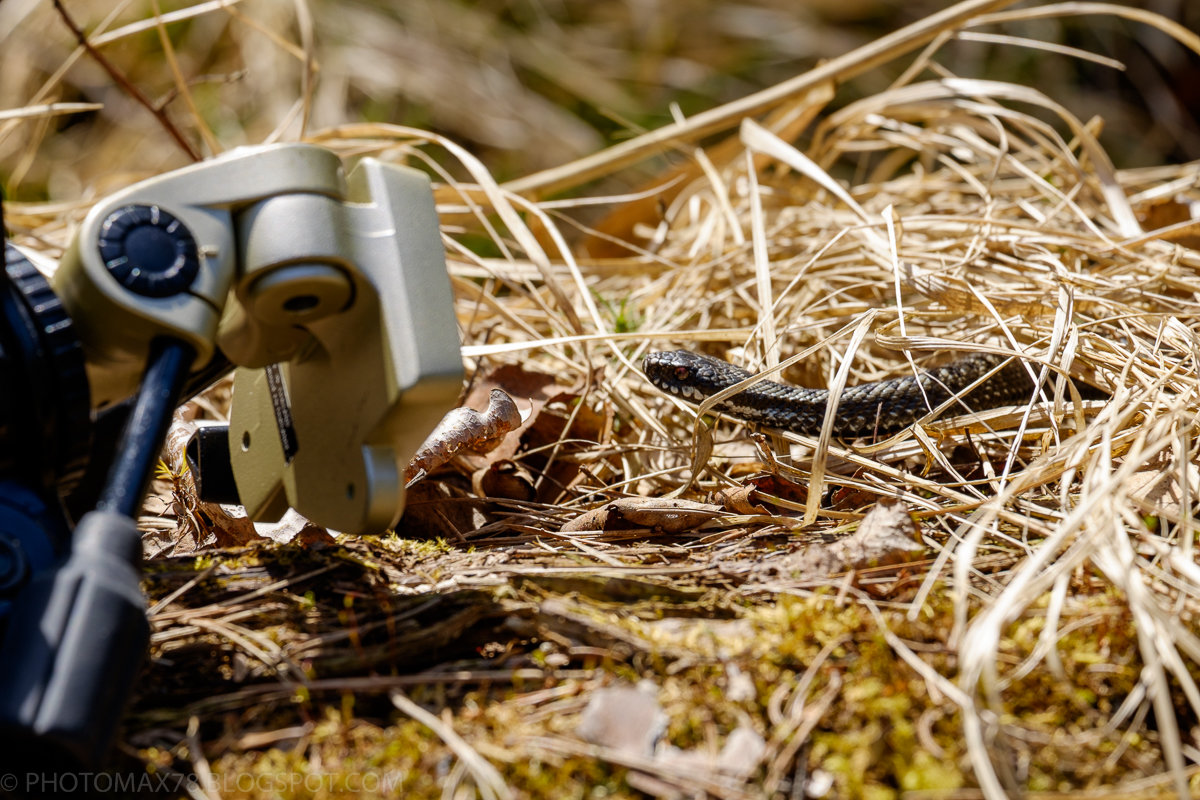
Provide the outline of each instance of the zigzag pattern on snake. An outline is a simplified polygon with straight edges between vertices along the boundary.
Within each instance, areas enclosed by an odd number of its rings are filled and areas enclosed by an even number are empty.
[[[1021,361],[993,354],[974,354],[919,374],[844,388],[840,397],[833,425],[833,434],[844,439],[890,433],[907,427],[999,366],[998,371],[963,397],[959,410],[980,410],[1029,401],[1033,385]],[[715,405],[715,409],[746,421],[800,434],[815,435],[820,432],[829,399],[829,390],[802,387],[763,380]],[[727,362],[689,351],[652,352],[643,360],[643,371],[658,389],[696,404],[752,374]]]

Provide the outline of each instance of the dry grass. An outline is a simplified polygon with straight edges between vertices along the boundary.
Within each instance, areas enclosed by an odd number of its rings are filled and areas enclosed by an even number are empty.
[[[399,538],[331,543],[317,532],[284,548],[265,543],[149,563],[155,660],[126,731],[126,751],[161,768],[196,772],[207,795],[251,796],[228,777],[319,773],[330,779],[295,796],[349,796],[349,776],[382,775],[412,796],[583,796],[593,785],[628,794],[642,764],[582,746],[571,731],[591,691],[616,679],[651,678],[668,718],[671,743],[712,753],[739,723],[757,729],[768,743],[759,768],[742,784],[664,770],[658,778],[687,796],[798,796],[806,774],[832,774],[837,796],[1168,796],[1198,791],[1200,707],[1200,575],[1194,546],[1200,400],[1200,258],[1190,205],[1200,181],[1195,164],[1119,172],[1097,139],[1103,120],[1077,118],[1037,87],[952,75],[938,58],[960,29],[990,31],[1037,8],[969,22],[950,13],[757,94],[585,158],[505,183],[452,138],[380,122],[303,129],[323,96],[307,80],[277,93],[273,129],[243,128],[248,140],[304,135],[349,157],[371,154],[434,172],[467,363],[477,383],[506,363],[558,377],[543,400],[550,439],[526,438],[511,458],[529,491],[491,491],[453,470],[415,492]],[[951,351],[988,350],[1021,355],[1041,383],[1027,406],[946,418],[876,442],[758,434],[655,393],[636,366],[647,350],[695,348],[810,385],[841,385],[909,373]],[[846,533],[880,497],[900,498],[921,522],[929,560],[818,581],[771,566],[805,544]],[[754,484],[754,513],[727,509],[686,531],[559,532],[579,512],[620,496],[708,498]],[[15,207],[8,221],[23,243],[55,255],[80,208],[29,204]],[[677,165],[635,195],[598,198],[585,187],[624,176],[667,146]],[[835,83],[888,68],[899,78],[831,111]],[[30,168],[37,122],[0,129],[6,162]],[[314,60],[304,36],[253,57],[296,66]],[[1200,53],[1196,36],[1148,13],[1107,6],[1157,28]],[[145,136],[150,171],[179,161],[165,133]],[[254,29],[211,11],[230,47]],[[1111,400],[1073,402],[1079,384],[1102,388]],[[193,51],[178,42],[184,75],[203,70]]]

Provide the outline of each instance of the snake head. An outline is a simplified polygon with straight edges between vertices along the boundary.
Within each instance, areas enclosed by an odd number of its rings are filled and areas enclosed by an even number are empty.
[[[737,370],[723,362],[689,351],[677,350],[650,353],[643,359],[642,370],[653,385],[664,392],[698,403],[722,387],[718,379],[723,369]]]
[[[667,393],[682,397],[689,397],[693,371],[687,356],[692,355],[682,351],[665,351],[646,354],[641,367],[648,380],[657,388]]]

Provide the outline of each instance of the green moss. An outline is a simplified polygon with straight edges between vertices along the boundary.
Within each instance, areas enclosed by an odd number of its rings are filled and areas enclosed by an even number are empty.
[[[478,684],[435,683],[407,690],[413,701],[444,711],[442,719],[492,763],[519,797],[632,796],[624,770],[594,759],[529,744],[560,736],[571,742],[587,693],[602,685],[649,681],[668,720],[666,740],[676,747],[716,754],[731,731],[747,725],[769,739],[781,731],[771,721],[796,710],[819,715],[801,755],[804,769],[832,774],[837,797],[899,797],[903,792],[951,790],[975,785],[965,750],[961,710],[896,653],[879,626],[880,620],[934,671],[956,682],[958,663],[949,642],[954,610],[952,596],[938,586],[917,618],[909,621],[902,606],[874,611],[860,601],[826,592],[730,603],[706,587],[547,575],[506,581],[484,591],[401,600],[388,593],[382,577],[389,570],[410,569],[414,556],[430,574],[464,553],[443,543],[383,539],[324,549],[319,557],[337,566],[313,583],[289,587],[280,611],[238,621],[263,639],[288,647],[305,624],[318,633],[330,625],[348,635],[331,640],[331,648],[301,665],[308,674],[364,674],[353,665],[401,636],[422,636],[466,609],[491,626],[480,636],[475,659],[452,663],[425,645],[404,670],[543,668],[543,677]],[[1024,787],[1057,791],[1087,789],[1162,770],[1156,735],[1147,727],[1105,733],[1112,712],[1134,688],[1141,668],[1135,629],[1121,599],[1106,590],[1074,595],[1062,611],[1057,648],[1063,675],[1026,663],[1044,634],[1046,599],[1004,629],[994,693],[999,725],[995,747],[1027,766]],[[276,729],[316,722],[300,753],[254,750],[213,755],[214,768],[228,775],[321,772],[319,792],[278,792],[281,797],[342,797],[365,773],[387,779],[395,797],[438,797],[458,758],[434,732],[393,712],[384,693],[312,692],[300,687],[261,718]],[[272,580],[272,558],[289,549],[289,569],[311,571],[317,556],[297,547],[271,551],[244,549],[219,560],[240,566],[235,587],[211,575],[193,589],[196,604],[247,592],[251,576]],[[149,582],[160,596],[193,577],[196,559],[157,573]],[[233,648],[224,642],[207,669],[232,684]],[[591,676],[576,685],[555,675],[566,655],[569,668]],[[746,791],[760,791],[769,771],[764,764],[751,778]],[[186,712],[214,722],[222,717],[200,706]],[[197,633],[205,647],[222,640],[211,633]],[[543,713],[547,702],[561,702],[566,711]],[[735,678],[748,693],[736,696],[729,692]],[[560,700],[535,699],[549,688]],[[803,697],[794,696],[802,680],[810,681]],[[375,660],[371,668],[387,672],[387,662]],[[145,751],[149,763],[163,754]],[[784,765],[784,780],[797,767]]]
[[[899,766],[898,775],[901,789],[905,791],[934,790],[951,790],[960,788],[964,782],[964,776],[958,768],[924,751],[916,751],[911,761]]]

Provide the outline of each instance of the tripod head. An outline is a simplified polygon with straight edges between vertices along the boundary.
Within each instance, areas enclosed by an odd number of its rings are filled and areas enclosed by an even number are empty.
[[[240,501],[255,520],[277,519],[290,506],[320,525],[344,532],[377,533],[395,526],[403,510],[403,467],[456,398],[462,380],[457,328],[429,180],[420,172],[364,158],[346,177],[334,153],[304,144],[244,148],[130,187],[97,204],[88,214],[49,283],[14,246],[6,244],[6,267],[0,279],[0,693],[0,758],[22,765],[94,767],[103,761],[149,637],[137,575],[141,539],[134,521],[174,408],[181,399],[236,365],[230,425],[209,428],[189,446],[200,486],[215,487],[216,500]]]
[[[401,474],[411,454],[454,401],[461,384],[461,363],[451,295],[428,179],[421,173],[366,159],[345,179],[338,157],[319,147],[292,145],[244,149],[134,186],[107,199],[89,213],[54,277],[54,288],[79,329],[95,406],[104,407],[134,393],[154,339],[171,338],[191,345],[198,365],[208,363],[218,350],[241,369],[236,372],[229,447],[238,493],[252,518],[276,519],[290,506],[318,524],[346,532],[382,532],[398,521],[403,501]]]

